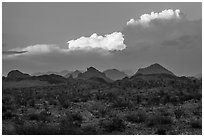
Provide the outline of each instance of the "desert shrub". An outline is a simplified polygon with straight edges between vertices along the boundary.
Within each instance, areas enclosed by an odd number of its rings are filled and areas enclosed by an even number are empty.
[[[43,111],[39,113],[34,113],[28,114],[28,119],[31,120],[41,121],[46,122],[44,121],[49,121],[49,116],[47,111]]]
[[[166,108],[162,107],[163,108],[158,108],[157,111],[157,115],[166,116],[171,116],[171,112]]]
[[[60,95],[58,99],[58,100],[63,108],[65,108],[65,109],[69,107],[70,106],[70,102],[68,97],[65,95]]]
[[[158,125],[167,125],[168,124],[169,125],[173,123],[173,122],[170,116],[166,116],[158,115],[159,114],[155,115],[155,114],[151,116],[147,119],[147,126],[151,126],[149,127],[153,126]]]
[[[70,112],[72,113],[67,113],[66,117],[63,118],[60,123],[60,134],[69,135],[81,134],[81,129],[80,129],[82,121],[83,120],[81,115],[78,113],[74,113]]]
[[[99,132],[95,125],[88,125],[82,128],[82,134],[85,135],[95,135],[99,134]]]
[[[125,97],[118,97],[117,99],[113,101],[113,107],[120,108],[131,108],[135,105],[134,104],[132,101]]]
[[[123,120],[117,116],[113,117],[111,117],[104,119],[99,122],[101,124],[99,124],[104,130],[106,132],[120,131],[121,132],[125,130],[126,126]]]
[[[127,121],[138,123],[144,122],[145,121],[147,116],[146,117],[146,112],[141,110],[138,110],[140,111],[128,113],[126,116]]]
[[[184,110],[181,108],[176,108],[174,111],[175,117],[178,119],[180,119],[183,114],[184,114]]]
[[[31,124],[17,125],[16,126],[16,133],[19,135],[55,135],[59,134],[59,128],[50,126],[51,125],[48,125],[40,123],[39,124],[37,123],[29,123]]]
[[[190,122],[190,126],[193,128],[202,128],[202,120],[198,119],[194,120],[191,120]]]
[[[104,117],[106,116],[104,115],[107,115],[109,113],[109,109],[110,108],[106,107],[106,105],[100,102],[96,102],[91,106],[90,110],[93,114],[99,117],[99,116]]]
[[[50,105],[57,105],[58,103],[56,100],[52,99],[50,99],[49,102]]]
[[[198,107],[193,110],[193,114],[198,116],[202,116],[202,106],[200,106]]]
[[[13,106],[12,105],[8,105],[2,104],[2,112],[10,111],[13,110]]]
[[[2,119],[4,120],[5,119],[10,119],[14,117],[15,117],[15,113],[14,115],[11,111],[6,111],[8,112],[4,112],[2,115]]]
[[[158,127],[155,133],[155,134],[160,135],[166,135],[166,129],[165,129],[161,127],[159,127],[159,129]]]
[[[36,113],[31,113],[33,114],[28,114],[28,119],[31,120],[35,120],[39,121],[41,118],[40,119],[40,114]]]
[[[35,107],[35,101],[36,100],[32,99],[30,101],[29,99],[28,105],[31,107]]]

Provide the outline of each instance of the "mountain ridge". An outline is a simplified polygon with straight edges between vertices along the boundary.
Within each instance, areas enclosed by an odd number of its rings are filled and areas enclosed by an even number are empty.
[[[109,78],[113,80],[117,80],[122,79],[128,76],[129,75],[125,74],[125,72],[120,71],[116,69],[108,69],[102,72],[106,74],[105,75]]]
[[[135,75],[141,74],[145,75],[150,74],[165,74],[176,75],[164,67],[157,63],[154,64],[153,64],[147,67],[143,68],[139,68]]]

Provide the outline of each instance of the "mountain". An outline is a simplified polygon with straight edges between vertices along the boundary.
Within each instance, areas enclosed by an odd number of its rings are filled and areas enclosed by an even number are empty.
[[[13,70],[9,72],[6,79],[11,80],[18,80],[28,78],[31,76],[29,74],[23,73],[18,70]]]
[[[116,69],[109,69],[102,72],[105,73],[106,77],[111,78],[109,79],[116,80],[123,79],[124,77],[128,77],[126,76],[128,75],[123,72]]]
[[[125,69],[127,70],[122,70],[122,72],[124,72],[128,77],[129,75],[129,77],[134,75],[134,74],[131,70]]]
[[[87,71],[83,73],[80,73],[77,78],[80,79],[90,79],[97,78],[101,78],[108,82],[109,82],[113,81],[107,77],[106,76],[106,75],[93,67],[89,67],[88,69],[87,67]]]
[[[64,70],[62,71],[57,73],[57,75],[65,76],[72,71]]]
[[[136,73],[136,75],[141,74],[145,75],[150,74],[164,74],[175,75],[173,73],[162,66],[160,64],[156,63],[154,64],[153,64],[145,68],[140,68]]]
[[[202,79],[202,73],[198,73],[200,74],[196,74],[194,77],[198,79]]]
[[[67,83],[69,80],[62,76],[54,74],[46,75],[35,76],[31,76],[28,74],[23,73],[18,70],[13,70],[8,73],[7,77],[2,77],[3,88],[18,88],[27,87],[44,86],[49,86],[51,84],[58,84]]]
[[[49,74],[51,75],[44,75],[36,76],[32,76],[32,78],[30,79],[35,80],[46,81],[50,83],[51,84],[52,84],[66,83],[67,79],[64,77],[59,75],[53,74]]]
[[[70,72],[72,71],[64,70],[60,72],[49,71],[47,72],[41,72],[33,73],[32,76],[36,76],[47,75],[53,74],[62,76],[66,76],[68,73],[72,73]]]
[[[68,73],[64,76],[67,78],[71,76],[74,78],[77,78],[80,73],[83,73],[78,70],[75,71],[70,73]]]

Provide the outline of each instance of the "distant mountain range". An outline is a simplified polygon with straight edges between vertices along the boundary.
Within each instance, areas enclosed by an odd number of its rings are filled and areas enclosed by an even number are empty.
[[[62,76],[68,75],[67,74],[72,72],[73,71],[64,70],[60,72],[49,71],[47,72],[41,72],[33,73],[32,76],[35,76],[46,75],[54,74]]]
[[[65,77],[67,78],[71,76],[73,78],[77,78],[79,74],[83,73],[82,72],[78,70],[77,70],[73,72],[71,72],[66,74]]]
[[[23,79],[32,77],[28,74],[24,73],[23,73],[18,70],[13,70],[9,72],[7,76],[7,79],[12,80]]]
[[[202,79],[202,73],[198,73],[200,74],[196,74],[194,77],[198,79]]]
[[[107,82],[111,82],[112,80],[107,77],[106,77],[105,73],[103,73],[93,67],[89,67],[88,69],[87,67],[87,71],[83,73],[80,73],[77,78],[79,79],[83,79],[96,78],[101,78],[105,80]]]
[[[51,84],[70,83],[68,82],[74,81],[83,80],[91,82],[107,83],[112,82],[118,80],[125,82],[127,79],[127,81],[131,81],[144,80],[144,81],[148,80],[161,80],[159,79],[167,80],[171,80],[176,79],[181,80],[185,80],[188,78],[186,77],[178,77],[168,70],[159,64],[156,63],[149,66],[145,68],[140,68],[133,76],[129,77],[128,76],[128,75],[123,72],[116,69],[109,69],[102,72],[93,67],[89,67],[85,72],[82,72],[78,70],[74,71],[67,71],[67,70],[59,72],[60,73],[53,74],[53,72],[41,73],[35,74],[35,76],[32,76],[28,74],[20,72],[19,70],[13,70],[8,73],[7,77],[2,77],[3,79],[3,86],[8,85],[12,87],[12,85],[25,86],[25,82],[27,85],[36,86],[43,86]],[[200,74],[193,77],[197,79],[202,79],[202,74]]]

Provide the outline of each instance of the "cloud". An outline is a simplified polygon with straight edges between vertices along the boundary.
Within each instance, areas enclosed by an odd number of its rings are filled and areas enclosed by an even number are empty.
[[[108,51],[120,51],[125,49],[126,47],[126,45],[122,42],[124,41],[123,34],[120,32],[113,32],[115,33],[104,35],[106,36],[100,36],[95,33],[93,34],[89,37],[81,37],[75,40],[71,40],[66,43],[70,44],[68,46],[69,50],[73,51],[74,50],[87,50],[98,49],[102,49]]]
[[[60,46],[53,44],[40,44],[32,45],[22,48],[17,48],[9,50],[5,52],[4,51],[4,55],[8,55],[6,56],[11,57],[22,55],[32,55],[47,54],[51,53],[70,54],[81,54],[89,52],[90,53],[91,52],[98,53],[102,55],[107,55],[113,53],[115,52],[113,51],[120,51],[125,49],[126,47],[127,46],[123,43],[124,39],[123,36],[121,32],[113,32],[112,34],[108,34],[104,36],[100,36],[95,33],[93,34],[89,37],[80,37],[79,39],[73,40],[68,41],[68,47],[66,48],[61,48]],[[20,54],[20,53],[24,53],[25,54]]]
[[[133,19],[130,19],[127,23],[127,25],[137,25],[148,26],[151,21],[156,20],[163,20],[178,19],[180,18],[180,10],[178,9],[174,11],[175,10],[169,9],[167,10],[163,10],[163,11],[159,13],[151,12],[151,14],[144,14],[139,17],[141,18],[137,20]]]
[[[180,49],[192,47],[201,47],[202,43],[202,20],[188,20],[185,15],[186,14],[182,13],[179,9],[175,10],[169,9],[167,10],[163,10],[162,12],[158,13],[151,12],[151,14],[145,14],[141,16],[138,20],[131,19],[127,24],[122,31],[124,35],[124,42],[127,46],[128,44],[127,50],[130,51],[139,50],[145,47],[148,49],[147,47],[152,50],[153,49],[161,47],[167,47],[171,46],[175,48],[180,48]]]
[[[186,18],[185,14],[180,11],[169,10],[173,13],[167,12],[151,13],[145,17],[137,20],[132,20],[132,24],[128,24],[123,28],[122,32],[115,32],[102,36],[95,33],[88,37],[80,37],[77,39],[68,41],[67,46],[66,47],[62,47],[52,44],[42,44],[32,45],[22,48],[12,49],[8,51],[15,53],[4,55],[14,58],[3,58],[3,69],[6,70],[13,69],[13,64],[16,64],[18,69],[33,70],[33,72],[52,70],[58,70],[69,69],[73,70],[78,69],[85,69],[90,66],[94,66],[100,69],[110,68],[131,69],[135,72],[139,67],[148,65],[155,62],[161,63],[162,65],[177,66],[171,70],[179,70],[174,73],[181,72],[179,74],[196,71],[195,68],[199,71],[202,65],[202,20],[190,20]],[[28,51],[21,54],[16,54],[24,51]],[[185,72],[182,68],[186,68]]]
[[[2,52],[4,56],[4,58],[9,57],[9,58],[13,57],[22,56],[29,56],[27,55],[31,56],[34,55],[47,54],[53,52],[63,52],[67,51],[65,49],[61,49],[59,46],[52,44],[51,45],[47,44],[35,44],[37,45],[32,45],[22,48],[18,48],[12,49],[5,51]]]
[[[56,45],[52,44],[48,45],[49,44],[38,44],[34,45],[28,46],[24,48],[16,48],[15,50],[21,51],[25,51],[29,52],[26,54],[36,54],[45,53],[43,54],[57,51],[62,51],[62,52],[66,50],[67,49],[63,49]]]
[[[9,55],[22,54],[26,53],[28,51],[2,51],[2,54],[5,55]]]

